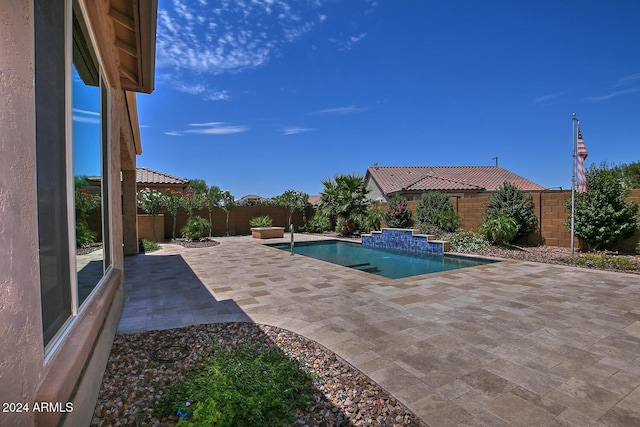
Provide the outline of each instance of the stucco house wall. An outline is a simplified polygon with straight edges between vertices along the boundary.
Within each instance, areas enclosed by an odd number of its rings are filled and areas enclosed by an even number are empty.
[[[123,209],[123,203],[135,206],[135,181],[130,181],[133,191],[124,191],[120,172],[135,170],[135,155],[140,152],[135,102],[122,86],[113,48],[114,31],[108,20],[110,1],[66,0],[34,0],[3,0],[0,4],[0,127],[0,271],[0,403],[29,404],[31,411],[0,411],[0,426],[77,426],[88,425],[92,416],[107,360],[124,302],[123,252],[124,230],[135,230],[135,209]],[[48,301],[42,299],[42,281],[48,279],[41,274],[38,205],[38,160],[36,122],[38,111],[36,83],[38,79],[36,25],[46,33],[49,23],[46,19],[37,19],[58,7],[70,12],[72,3],[80,6],[83,18],[89,22],[96,51],[101,59],[104,95],[108,100],[104,116],[108,158],[109,210],[107,238],[110,262],[95,290],[59,330],[56,338],[45,345],[42,308]],[[33,405],[39,402],[52,402],[58,404],[57,410],[46,412],[33,412]],[[141,12],[156,14],[157,3],[151,0]],[[60,256],[75,259],[75,241],[69,253]],[[155,15],[153,15],[153,36],[155,42]],[[55,74],[53,69],[51,79],[61,78]],[[72,228],[65,224],[58,224],[64,228]]]

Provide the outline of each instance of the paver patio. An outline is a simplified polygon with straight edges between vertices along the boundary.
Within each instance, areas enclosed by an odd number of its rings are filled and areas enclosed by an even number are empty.
[[[118,331],[124,333],[225,321],[253,321],[287,329],[323,344],[380,384],[431,426],[640,426],[640,276],[537,263],[509,261],[441,273],[392,280],[267,247],[259,240],[243,237],[217,238],[221,245],[193,250],[167,244],[158,252],[126,259],[126,303]],[[268,243],[288,241],[287,236]],[[299,241],[310,237],[295,235]]]

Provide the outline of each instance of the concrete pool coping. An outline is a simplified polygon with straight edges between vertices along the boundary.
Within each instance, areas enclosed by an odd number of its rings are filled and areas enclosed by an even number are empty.
[[[389,279],[262,246],[266,243],[289,242],[289,234],[282,239],[252,240],[250,236],[216,238],[221,245],[193,250],[167,244],[157,253],[126,258],[126,303],[118,331],[122,333],[226,321],[251,321],[285,328],[316,341],[335,352],[386,389],[431,426],[480,425],[631,425],[640,423],[640,276],[513,260],[401,279]],[[320,240],[321,236],[295,235],[296,240]]]

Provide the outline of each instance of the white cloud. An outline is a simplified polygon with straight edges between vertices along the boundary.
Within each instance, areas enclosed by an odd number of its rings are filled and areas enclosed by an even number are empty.
[[[639,87],[624,89],[608,93],[604,95],[592,97],[588,97],[586,98],[588,101],[597,102],[609,100],[616,97],[640,91]]]
[[[222,100],[230,100],[231,98],[228,91],[224,90],[220,91],[208,91],[206,95],[204,97],[205,100],[217,101]]]
[[[239,133],[245,132],[249,130],[248,126],[240,125],[229,125],[224,122],[211,122],[207,123],[196,123],[188,124],[188,126],[196,127],[198,129],[191,129],[184,131],[187,133],[204,134],[221,135]]]
[[[79,123],[98,124],[100,123],[100,113],[81,109],[73,108],[72,120]]]
[[[249,1],[223,0],[217,3],[215,8],[207,6],[205,2],[191,2],[175,0],[166,8],[158,10],[157,53],[157,63],[160,68],[170,68],[176,71],[187,71],[202,74],[218,74],[232,72],[238,72],[265,64],[283,45],[298,39],[313,29],[317,23],[325,20],[327,16],[313,11],[320,6],[295,3],[291,5],[281,0],[253,0]]]
[[[347,106],[345,107],[338,107],[323,109],[315,112],[314,114],[328,114],[343,115],[355,113],[364,111],[365,109],[354,106]]]
[[[367,33],[359,33],[358,35],[354,35],[346,37],[347,38],[338,39],[334,37],[330,38],[329,41],[337,45],[339,50],[344,51],[352,49],[355,44],[363,40],[367,35]]]
[[[282,135],[290,135],[302,133],[309,132],[313,131],[314,129],[302,127],[289,126],[291,127],[284,127]]]
[[[635,83],[636,81],[640,81],[640,73],[636,73],[619,79],[615,86],[616,87],[622,86]]]
[[[166,134],[164,135],[175,136],[183,136],[183,133],[178,131],[167,131],[162,133]]]
[[[564,94],[565,93],[556,93],[554,94],[550,94],[542,96],[539,97],[533,100],[533,104],[537,104],[545,102],[558,97]]]

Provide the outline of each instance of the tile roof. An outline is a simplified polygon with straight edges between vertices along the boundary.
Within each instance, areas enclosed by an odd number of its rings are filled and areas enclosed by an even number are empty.
[[[179,178],[168,174],[156,171],[146,168],[142,167],[138,167],[136,170],[136,182],[139,184],[167,184],[188,185],[189,181],[186,179]]]
[[[390,194],[402,191],[428,191],[432,190],[447,191],[494,191],[507,180],[524,191],[541,191],[544,187],[503,168],[495,166],[374,166],[368,168],[367,173],[378,185],[385,194]]]

